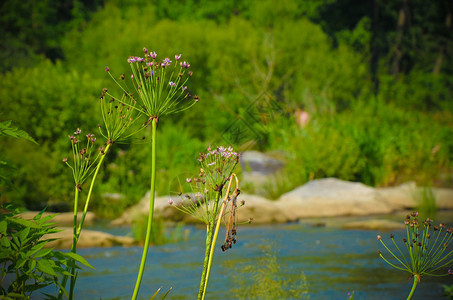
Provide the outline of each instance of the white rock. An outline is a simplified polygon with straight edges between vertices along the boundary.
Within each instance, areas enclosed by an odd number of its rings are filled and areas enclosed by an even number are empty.
[[[361,183],[349,182],[333,178],[327,178],[325,179],[313,180],[302,186],[281,196],[277,202],[281,209],[292,219],[298,219],[306,217],[325,217],[336,216],[386,214],[392,212],[392,209],[385,200],[376,190]]]

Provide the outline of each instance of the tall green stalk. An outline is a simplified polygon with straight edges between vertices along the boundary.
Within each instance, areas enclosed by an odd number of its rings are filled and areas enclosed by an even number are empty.
[[[412,288],[407,298],[407,300],[413,299],[412,298],[412,297],[414,293],[418,283],[420,279],[420,277],[419,276],[415,274],[413,277],[414,277],[414,280]]]
[[[198,295],[198,299],[202,299],[206,284],[207,284],[207,274],[209,258],[209,255],[213,246],[212,243],[213,236],[215,223],[215,215],[213,215],[211,220],[207,225],[206,247],[204,263],[203,264],[202,277],[201,275],[200,286]],[[216,200],[214,206],[213,212],[216,212],[219,200],[220,200],[221,194],[220,192],[217,192],[217,195]]]
[[[218,215],[218,219],[215,223],[215,230],[211,229],[211,234],[210,243],[209,247],[207,246],[205,257],[205,263],[203,267],[203,274],[202,279],[200,285],[200,290],[198,295],[198,299],[204,300],[205,298],[208,283],[212,264],[214,249],[215,251],[215,246],[221,222],[221,219],[224,213],[225,207],[228,201],[231,188],[231,184],[234,176],[235,177],[238,185],[238,181],[236,175],[232,174],[229,181],[228,187],[226,193],[222,202],[222,206]],[[219,201],[216,201],[217,205]],[[216,211],[216,208],[213,210]],[[207,243],[208,246],[208,240]]]
[[[105,149],[103,154],[100,159],[97,165],[93,176],[91,181],[89,190],[85,204],[83,213],[79,224],[77,229],[77,208],[75,205],[74,210],[75,214],[74,219],[74,233],[73,244],[71,252],[76,253],[77,245],[83,226],[84,221],[86,217],[88,210],[89,203],[91,198],[92,192],[99,170],[108,151],[111,145],[112,144],[108,144]],[[72,266],[71,271],[70,289],[69,296],[69,300],[73,299],[74,288],[77,277],[75,273],[75,268]],[[76,190],[77,192],[77,187]]]
[[[74,211],[73,234],[73,241],[71,249],[72,254],[77,252],[77,244],[83,227],[84,221],[86,217],[94,185],[96,179],[101,166],[106,155],[109,149],[111,144],[108,144],[105,149],[99,160],[91,180],[89,191],[87,197],[84,208],[80,223],[77,225],[78,210],[79,190],[77,186],[75,187],[74,206]],[[70,285],[69,299],[73,299],[73,296],[76,279],[77,277],[75,273],[75,267],[71,266],[69,270],[71,274]],[[62,280],[62,286],[65,287],[68,279],[68,275],[65,275]],[[64,291],[60,290],[59,295],[59,299],[61,299]]]
[[[137,299],[138,294],[141,283],[146,262],[147,255],[149,247],[152,225],[154,208],[155,192],[156,170],[156,139],[157,119],[153,117],[152,124],[152,153],[151,180],[150,199],[150,203],[148,221],[144,247],[141,262],[139,269],[138,275],[132,299]]]

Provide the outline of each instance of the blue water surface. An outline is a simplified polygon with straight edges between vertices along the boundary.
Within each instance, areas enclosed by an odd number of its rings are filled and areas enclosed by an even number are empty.
[[[236,299],[235,290],[242,284],[254,284],[251,275],[243,271],[247,265],[254,265],[269,252],[276,257],[282,280],[300,278],[304,275],[310,299],[347,299],[347,293],[355,290],[355,299],[405,299],[411,288],[413,282],[408,273],[392,269],[378,257],[377,252],[380,248],[376,240],[377,231],[369,230],[346,230],[335,227],[314,227],[309,224],[293,223],[289,224],[254,226],[244,225],[238,228],[238,240],[232,249],[222,253],[220,246],[223,242],[224,231],[220,233],[208,288],[207,299]],[[166,245],[150,247],[145,271],[140,291],[140,299],[148,299],[157,289],[162,288],[160,295],[173,288],[166,299],[196,299],[204,256],[205,232],[204,227],[186,226],[190,232],[187,240]],[[77,281],[75,299],[129,299],[133,291],[143,249],[139,247],[84,248],[77,251],[94,266],[95,270],[85,269],[81,272]],[[446,299],[442,294],[444,284],[448,285],[453,284],[451,277],[433,278],[426,277],[417,288],[413,299]],[[404,231],[395,231],[395,237],[403,237]],[[298,284],[303,288],[303,280]]]

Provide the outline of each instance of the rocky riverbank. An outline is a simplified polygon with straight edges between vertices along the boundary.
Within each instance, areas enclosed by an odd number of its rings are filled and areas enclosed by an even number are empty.
[[[418,200],[424,189],[412,183],[407,183],[396,187],[374,188],[360,183],[344,181],[334,178],[328,178],[311,181],[281,196],[278,200],[272,201],[257,195],[243,194],[238,197],[240,201],[245,201],[245,205],[238,209],[238,217],[240,223],[253,218],[253,224],[286,223],[314,218],[321,220],[342,217],[362,217],[361,220],[340,224],[344,228],[383,229],[381,230],[400,228],[402,223],[389,221],[378,216],[394,214],[407,210],[413,210],[419,205]],[[79,242],[79,247],[108,247],[116,245],[128,246],[134,244],[134,240],[129,237],[114,236],[106,233],[88,230],[84,229]],[[169,204],[170,200],[177,203],[177,199],[172,199],[172,196],[162,196],[155,199],[155,216],[159,216],[169,221],[184,221],[188,223],[197,221],[187,217]],[[129,208],[118,218],[111,222],[111,226],[129,226],[136,220],[149,214],[149,191],[138,204]],[[431,188],[438,210],[453,210],[453,189],[437,188]],[[60,238],[49,246],[60,248],[69,248],[72,242],[72,228],[63,228],[63,231],[52,236],[52,238]],[[56,216],[53,220],[58,226],[71,226],[73,219],[72,213],[63,213]],[[95,220],[95,216],[90,212],[85,222],[91,225]],[[32,218],[36,213],[31,212],[23,214],[23,218]],[[325,225],[324,221],[318,222]]]
[[[252,218],[254,224],[283,223],[296,221],[306,218],[315,218],[349,216],[374,216],[391,214],[398,211],[415,209],[418,205],[417,198],[422,192],[422,188],[417,186],[413,183],[404,184],[396,187],[378,188],[369,187],[361,183],[344,181],[334,178],[328,178],[311,181],[281,196],[278,200],[272,201],[257,195],[241,194],[238,199],[245,201],[245,205],[238,210],[238,216],[240,223]],[[131,224],[133,220],[143,215],[147,215],[149,211],[149,192],[139,203],[125,211],[121,217],[113,221],[112,225],[118,226]],[[169,204],[171,196],[156,197],[155,204],[155,212],[166,219],[178,221],[186,217]],[[453,210],[453,189],[432,188],[438,210]],[[185,219],[186,222],[192,219]]]

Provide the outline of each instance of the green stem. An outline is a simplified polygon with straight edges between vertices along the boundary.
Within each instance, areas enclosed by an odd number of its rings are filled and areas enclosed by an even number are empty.
[[[77,234],[77,242],[81,233],[83,226],[84,221],[87,214],[89,204],[91,197],[94,184],[103,161],[107,154],[111,145],[112,144],[108,144],[105,149],[104,151],[104,155],[102,155],[99,161],[92,179],[85,204],[84,209],[78,229]]]
[[[198,295],[198,299],[202,299],[205,285],[206,283],[206,275],[209,258],[209,256],[211,248],[213,232],[213,226],[212,221],[211,223],[207,225],[206,247],[205,256],[200,284],[199,292]]]
[[[151,180],[150,201],[149,214],[146,234],[144,247],[140,266],[136,283],[134,291],[132,298],[133,300],[137,299],[138,294],[143,274],[147,256],[150,240],[152,226],[154,207],[155,190],[156,172],[156,135],[157,119],[153,117],[152,124],[152,161]]]
[[[79,192],[77,186],[75,188],[74,203],[74,207],[73,212],[74,210],[73,231],[73,241],[71,249],[71,252],[76,253],[77,235],[77,224],[78,204]],[[65,287],[68,279],[68,276],[65,275],[62,280],[62,287]],[[68,266],[69,269],[70,267],[70,273],[73,275],[74,271],[75,273],[75,268]],[[62,299],[63,293],[62,289],[59,292],[59,299]],[[70,294],[69,299],[72,299],[72,296]],[[76,263],[72,261],[71,261],[71,263]],[[72,278],[73,276],[71,277],[71,281],[72,283]]]
[[[79,239],[83,226],[84,221],[87,214],[88,208],[92,193],[93,187],[99,171],[105,157],[111,145],[112,144],[108,144],[105,149],[103,154],[100,159],[96,167],[95,172],[92,178],[89,190],[85,204],[83,213],[77,231],[74,231],[75,238],[73,239],[73,243],[72,252],[76,253],[78,239]],[[72,277],[71,275],[70,288],[69,299],[73,299],[73,295],[75,284],[77,277],[75,273],[75,266],[71,270]]]
[[[408,294],[407,300],[413,299],[412,298],[412,297],[415,291],[417,285],[419,281],[420,276],[418,274],[414,274],[414,280],[412,288],[409,295]]]
[[[224,212],[225,207],[228,200],[229,195],[233,178],[233,176],[236,177],[233,173],[230,177],[229,183],[223,200],[221,209],[217,220],[213,238],[212,238],[209,255],[204,285],[202,294],[200,299],[200,292],[198,299],[204,300],[205,298],[211,268],[212,264],[213,255],[215,248],[216,241],[217,239],[222,217]]]

